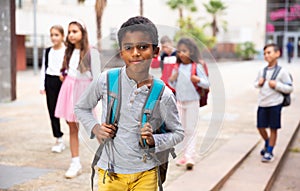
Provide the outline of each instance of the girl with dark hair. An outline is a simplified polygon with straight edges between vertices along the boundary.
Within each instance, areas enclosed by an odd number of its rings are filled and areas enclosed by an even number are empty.
[[[196,140],[196,135],[197,123],[199,111],[199,102],[200,96],[196,90],[195,85],[203,88],[208,89],[209,85],[209,81],[201,64],[197,64],[200,60],[200,52],[196,44],[192,39],[188,38],[181,38],[177,44],[177,61],[178,67],[173,69],[172,75],[169,79],[170,83],[176,91],[177,105],[182,125],[185,131],[185,138],[183,142],[185,150],[182,158],[177,161],[177,165],[186,165],[187,170],[192,170],[194,164]],[[194,74],[193,70],[193,64],[196,71]]]
[[[74,106],[83,92],[91,82],[93,77],[92,74],[96,74],[100,73],[100,56],[97,50],[93,49],[89,47],[87,31],[85,25],[78,21],[74,21],[69,23],[68,30],[68,34],[66,40],[66,49],[62,67],[61,72],[62,73],[61,78],[63,82],[59,95],[56,107],[55,114],[56,117],[64,118],[69,126],[70,132],[70,147],[72,159],[71,165],[65,174],[65,178],[73,178],[81,173],[81,167],[79,155],[79,146],[78,129],[79,125],[75,116],[74,111]]]

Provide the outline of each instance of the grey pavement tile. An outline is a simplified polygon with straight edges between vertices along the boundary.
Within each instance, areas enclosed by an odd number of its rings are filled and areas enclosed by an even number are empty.
[[[5,165],[0,165],[0,189],[7,189],[13,186],[36,178],[52,171],[53,170],[48,169],[44,169],[31,167],[9,166]]]

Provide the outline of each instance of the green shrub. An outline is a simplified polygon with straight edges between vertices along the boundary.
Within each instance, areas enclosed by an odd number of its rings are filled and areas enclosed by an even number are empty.
[[[255,46],[253,42],[245,42],[243,43],[239,43],[236,47],[235,51],[238,57],[243,59],[244,60],[249,60],[253,59],[256,54],[258,54],[258,52],[255,48]]]
[[[187,19],[183,19],[179,20],[179,24],[182,28],[175,34],[174,41],[177,42],[181,37],[186,36],[193,38],[201,49],[206,47],[211,48],[215,45],[216,41],[215,37],[210,37],[205,34],[202,28],[198,26],[194,23],[190,17],[185,18]]]

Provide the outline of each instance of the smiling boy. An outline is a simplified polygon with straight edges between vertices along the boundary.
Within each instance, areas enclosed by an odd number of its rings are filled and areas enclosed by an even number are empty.
[[[148,73],[153,56],[159,52],[157,30],[154,24],[147,18],[138,16],[131,18],[122,25],[118,33],[118,37],[120,49],[120,55],[125,64],[120,73],[121,83],[121,105],[118,123],[114,125],[105,123],[107,106],[107,72],[101,73],[97,80],[94,81],[89,89],[84,94],[75,108],[75,113],[92,137],[96,136],[100,144],[110,141],[111,144],[105,144],[100,159],[97,164],[99,176],[98,191],[106,191],[110,190],[119,191],[129,190],[142,191],[157,191],[158,181],[157,161],[153,158],[149,158],[145,161],[143,157],[146,151],[139,144],[140,137],[144,138],[148,146],[154,148],[155,153],[163,151],[171,148],[183,140],[184,134],[179,118],[174,96],[170,89],[166,87],[163,92],[157,108],[154,112],[156,116],[142,127],[140,121],[142,110],[144,105],[154,77]],[[101,124],[93,117],[92,110],[97,104],[98,100],[102,100],[102,109]],[[159,128],[154,124],[159,124],[158,121],[164,121],[169,133],[161,134],[153,134],[153,129]],[[107,174],[108,164],[113,166],[113,175],[108,178]]]
[[[282,93],[287,94],[293,92],[292,80],[287,70],[283,68],[280,69],[277,77],[273,80],[273,75],[279,66],[277,60],[280,55],[279,47],[275,44],[267,44],[264,48],[264,59],[269,65],[260,71],[255,82],[255,87],[260,89],[259,94],[259,104],[257,112],[257,128],[259,133],[265,142],[265,147],[261,151],[262,158],[262,162],[270,162],[274,160],[273,150],[276,142],[277,136],[277,130],[281,128],[281,111],[282,107],[283,97]],[[270,133],[266,132],[266,128],[270,128]]]

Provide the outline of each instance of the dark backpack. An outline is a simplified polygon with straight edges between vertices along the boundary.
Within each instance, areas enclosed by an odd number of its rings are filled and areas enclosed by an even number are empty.
[[[107,97],[108,95],[107,104],[107,114],[106,123],[111,124],[117,125],[118,123],[121,104],[121,71],[120,67],[115,69],[112,69],[107,72]],[[153,110],[154,110],[158,103],[164,90],[165,86],[164,82],[158,79],[154,79],[147,97],[145,105],[143,106],[143,110],[141,120],[141,128],[147,122],[151,119]],[[173,148],[155,154],[151,153],[150,149],[145,140],[144,141],[141,137],[140,141],[140,145],[144,150],[148,154],[144,156],[146,157],[150,154],[156,160],[158,168],[158,182],[159,190],[163,191],[162,185],[165,181],[167,172],[169,155],[170,153],[174,159],[176,155]],[[99,146],[92,163],[92,168],[91,185],[93,191],[93,180],[95,173],[95,167],[102,153],[105,144],[111,144],[111,140]],[[169,132],[164,123],[155,131],[154,130],[154,134],[164,133]],[[109,175],[114,173],[113,165],[109,162],[107,171]]]
[[[206,104],[207,106],[207,101],[208,97],[209,89],[207,89],[200,87],[195,83],[192,84],[194,85],[196,90],[200,96],[199,105],[201,107],[205,106]],[[206,75],[208,78],[208,70],[206,62],[202,60],[200,60],[200,63],[203,67]],[[192,65],[192,75],[197,75],[197,65],[198,64],[194,63]]]
[[[46,76],[46,71],[48,67],[48,65],[49,53],[52,47],[49,47],[45,49],[45,72],[44,70],[45,74]],[[43,82],[45,83],[45,81]],[[45,86],[45,84],[43,85]]]
[[[291,99],[290,94],[291,93],[287,94],[280,92],[283,96],[284,98],[282,104],[283,107],[288,106],[291,104]],[[277,77],[281,69],[281,66],[277,65],[276,64],[275,69],[271,77],[271,80],[275,80]],[[263,76],[264,80],[266,78],[266,74],[268,67],[265,67],[263,72]],[[292,74],[289,74],[292,81],[293,81],[293,79],[291,75]],[[287,84],[291,86],[293,85],[291,84]]]
[[[49,47],[45,49],[45,72],[47,70],[48,66],[48,60],[49,54],[51,47]]]

